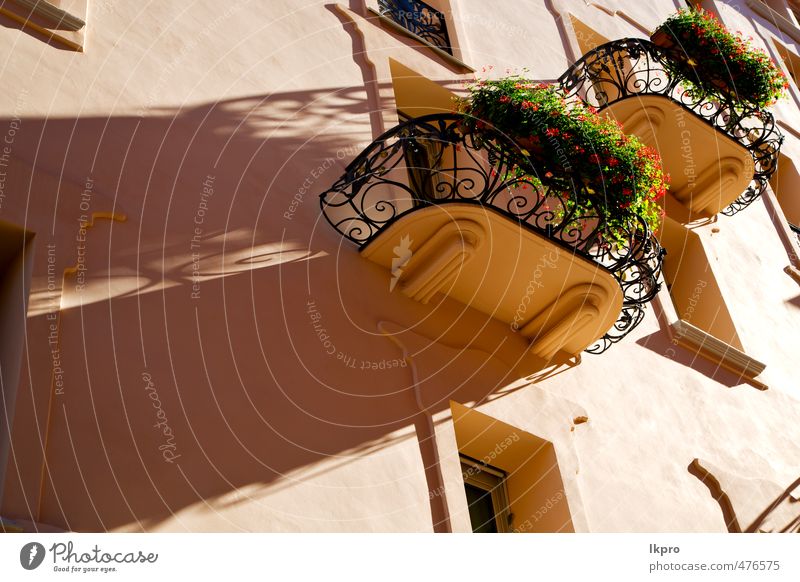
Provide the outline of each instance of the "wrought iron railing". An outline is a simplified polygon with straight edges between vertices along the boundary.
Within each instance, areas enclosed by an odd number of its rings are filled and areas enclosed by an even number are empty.
[[[448,33],[444,14],[433,7],[419,0],[378,0],[379,13],[390,18],[398,24],[430,44],[452,55],[453,53]]]
[[[364,247],[400,217],[426,206],[459,203],[477,204],[500,214],[568,249],[611,273],[619,283],[624,297],[622,311],[613,328],[587,351],[595,353],[601,352],[630,332],[643,319],[644,307],[658,292],[663,251],[643,219],[631,215],[623,227],[608,225],[604,209],[602,187],[590,188],[580,178],[561,172],[556,177],[523,152],[512,138],[489,128],[471,132],[463,122],[464,117],[458,114],[436,114],[409,120],[384,133],[349,164],[344,175],[321,197],[322,210],[328,220],[343,236]],[[595,211],[587,211],[584,203],[579,211],[575,202],[596,199]],[[565,191],[565,182],[572,186]]]
[[[600,109],[628,98],[646,95],[659,95],[671,99],[716,129],[723,132],[738,142],[751,153],[754,163],[754,176],[748,188],[722,212],[726,215],[732,215],[748,206],[764,192],[775,169],[783,136],[777,128],[772,113],[744,105],[731,94],[693,89],[685,82],[693,80],[680,75],[681,68],[672,65],[683,56],[676,50],[664,49],[645,39],[628,38],[610,42],[593,49],[572,65],[557,81],[566,93]]]
[[[363,248],[399,217],[432,204],[475,203],[499,213],[609,271],[618,281],[625,297],[621,313],[613,328],[587,351],[598,354],[624,337],[642,321],[645,305],[656,295],[664,252],[642,218],[632,218],[622,233],[611,234],[603,212],[576,214],[576,201],[588,199],[603,187],[590,189],[563,172],[550,181],[551,172],[523,153],[511,138],[487,128],[472,133],[457,114],[440,114],[409,120],[386,132],[351,162],[342,177],[321,196],[322,210],[328,221],[342,234]],[[578,99],[600,109],[629,98],[655,94],[671,99],[709,125],[733,138],[751,153],[754,163],[754,177],[746,190],[723,213],[730,216],[748,206],[762,194],[777,166],[782,136],[771,113],[743,105],[728,93],[699,92],[672,64],[682,56],[644,39],[620,39],[595,48],[570,67],[557,81],[571,101]],[[381,11],[437,46],[449,45],[442,15],[421,2],[380,0]],[[427,36],[414,27],[421,21],[429,31],[443,30],[443,37]]]

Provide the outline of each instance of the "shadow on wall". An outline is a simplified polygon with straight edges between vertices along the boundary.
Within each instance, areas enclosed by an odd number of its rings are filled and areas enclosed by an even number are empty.
[[[348,476],[379,504],[420,478],[420,455],[430,444],[414,442],[420,416],[447,409],[451,400],[479,403],[508,384],[510,368],[516,378],[542,371],[542,363],[526,355],[525,343],[497,322],[448,300],[426,307],[389,290],[387,273],[367,263],[321,219],[317,197],[372,138],[361,88],[345,88],[235,99],[174,111],[161,110],[137,116],[18,120],[1,216],[37,233],[27,334],[2,514],[77,530],[152,529],[179,512],[200,506],[208,514],[208,528],[236,529],[215,511],[256,498],[265,513],[243,527],[269,529],[276,514],[287,529],[340,529],[342,524],[319,522],[319,505],[293,509],[264,499],[288,486],[314,492],[305,481],[362,461],[369,452],[406,442],[387,464]],[[375,328],[380,320],[391,320],[427,340],[425,378],[426,410],[420,411],[400,351]],[[352,529],[370,528],[369,503],[354,503]],[[87,231],[84,221],[96,212],[125,215],[127,222],[101,221]],[[444,333],[429,318],[433,309],[452,324]],[[46,450],[47,478],[42,480],[42,449]],[[65,268],[84,266],[62,280]],[[418,503],[425,508],[429,502],[423,489]]]
[[[673,361],[702,374],[707,377],[729,388],[741,385],[748,385],[741,376],[731,372],[674,342],[668,330],[663,328],[657,332],[636,340],[637,344]]]
[[[784,489],[773,482],[744,478],[726,474],[714,468],[696,458],[688,467],[689,473],[698,478],[709,490],[713,497],[719,503],[728,533],[751,533],[764,532],[787,533],[800,533],[800,477]],[[772,501],[762,511],[756,506],[757,500],[774,496]]]

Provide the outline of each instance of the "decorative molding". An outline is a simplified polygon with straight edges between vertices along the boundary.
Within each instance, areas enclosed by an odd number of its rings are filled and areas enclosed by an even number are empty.
[[[86,25],[85,21],[56,6],[45,0],[11,0],[14,2],[30,10],[30,15],[37,15],[51,21],[58,26],[65,28],[71,31],[78,31]]]
[[[800,131],[799,131],[786,122],[781,120],[777,120],[777,124],[797,138],[800,139]]]
[[[458,273],[471,258],[486,238],[486,234],[482,226],[474,221],[457,218],[446,224],[420,247],[413,255],[400,279],[400,288],[404,294],[415,300],[427,304],[434,295],[452,284]]]
[[[0,13],[21,25],[22,30],[37,33],[43,36],[52,43],[80,52],[84,51],[86,36],[86,17],[88,0],[71,0],[61,3],[66,5],[69,10],[65,10],[44,0],[3,0],[0,4]]]
[[[745,0],[746,5],[758,15],[765,19],[789,37],[793,42],[800,43],[800,30],[795,24],[773,9],[759,0]]]
[[[710,361],[739,376],[749,384],[760,390],[767,390],[769,386],[754,378],[766,368],[765,364],[749,356],[733,346],[722,341],[702,330],[681,319],[676,310],[670,293],[662,274],[661,288],[654,302],[660,308],[655,310],[661,326],[666,327],[671,341],[675,344]]]
[[[670,325],[669,329],[673,339],[686,348],[716,363],[730,371],[744,376],[755,385],[754,378],[760,374],[766,368],[765,364],[749,356],[731,345],[720,340],[682,319],[678,319]],[[764,390],[768,387],[757,381],[757,387]]]

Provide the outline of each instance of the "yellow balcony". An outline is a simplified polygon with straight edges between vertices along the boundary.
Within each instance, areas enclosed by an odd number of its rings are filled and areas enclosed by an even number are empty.
[[[611,116],[621,122],[626,133],[635,135],[647,145],[656,149],[661,156],[664,169],[671,177],[670,196],[686,207],[692,216],[713,216],[732,204],[746,189],[754,176],[753,156],[743,145],[726,134],[718,130],[690,111],[666,97],[657,95],[644,95],[638,98],[623,100],[609,105],[606,110]]]
[[[626,132],[635,135],[660,152],[665,169],[672,177],[671,198],[687,208],[686,219],[721,213],[731,215],[746,207],[760,196],[777,166],[777,160],[783,137],[777,129],[772,114],[737,101],[734,92],[698,92],[682,74],[683,68],[675,65],[676,54],[645,39],[627,38],[603,44],[585,54],[558,81],[566,93],[604,111],[621,122]],[[675,205],[667,205],[670,214]]]
[[[324,215],[338,231],[361,246],[361,256],[386,268],[388,288],[426,304],[440,293],[493,317],[530,340],[531,352],[549,361],[558,353],[574,356],[586,349],[598,353],[620,339],[640,322],[644,306],[656,293],[663,252],[643,220],[633,216],[624,232],[610,236],[603,214],[577,214],[570,197],[591,196],[586,186],[577,182],[570,194],[529,177],[538,173],[533,166],[526,173],[514,170],[531,161],[513,140],[487,129],[477,136],[465,129],[458,114],[443,114],[409,120],[381,136],[349,165],[344,176],[320,197]]]

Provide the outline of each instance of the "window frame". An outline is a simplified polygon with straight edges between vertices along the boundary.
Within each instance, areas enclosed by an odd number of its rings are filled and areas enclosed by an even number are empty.
[[[462,476],[465,485],[469,485],[490,493],[494,514],[495,523],[498,533],[511,533],[510,523],[513,515],[510,511],[509,500],[506,483],[507,473],[495,467],[480,462],[464,454],[459,454]]]
[[[432,7],[433,10],[445,16],[443,22],[447,30],[447,35],[450,52],[441,48],[425,39],[395,20],[389,15],[382,12],[379,7],[377,0],[369,0],[366,8],[368,16],[372,16],[381,24],[395,32],[416,41],[420,45],[432,51],[438,56],[449,64],[464,69],[469,72],[475,72],[475,69],[461,60],[460,51],[457,41],[457,38],[450,26],[453,22],[447,18],[447,14],[436,7]]]

